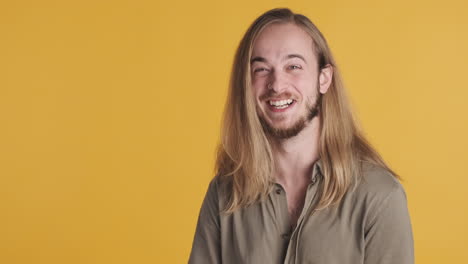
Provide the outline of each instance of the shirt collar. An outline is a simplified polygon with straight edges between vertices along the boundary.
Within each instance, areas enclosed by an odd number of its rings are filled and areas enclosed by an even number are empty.
[[[315,182],[321,178],[322,174],[322,164],[321,159],[318,159],[314,164],[312,170],[311,177],[311,181],[315,183]],[[275,183],[276,183],[275,179],[271,179],[270,182]]]
[[[321,177],[322,173],[322,164],[321,159],[319,159],[314,163],[311,177],[311,181],[314,182],[315,182]]]

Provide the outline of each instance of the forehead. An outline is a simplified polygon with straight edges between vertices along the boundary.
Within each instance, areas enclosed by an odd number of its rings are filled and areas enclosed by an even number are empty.
[[[256,39],[253,45],[252,57],[259,56],[263,57],[269,60],[279,59],[280,58],[287,54],[299,54],[310,60],[314,59],[315,57],[313,50],[313,42],[311,37],[302,29],[298,26],[290,23],[285,24],[273,24],[266,27],[259,35]]]

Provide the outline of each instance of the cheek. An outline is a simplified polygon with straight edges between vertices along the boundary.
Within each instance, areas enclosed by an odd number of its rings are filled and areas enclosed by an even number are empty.
[[[315,94],[315,90],[317,90],[318,89],[316,81],[315,82],[313,78],[297,78],[295,81],[297,85],[296,86],[300,93],[304,95]]]
[[[265,81],[263,80],[253,80],[252,83],[252,88],[254,96],[257,97],[262,94],[265,86]]]

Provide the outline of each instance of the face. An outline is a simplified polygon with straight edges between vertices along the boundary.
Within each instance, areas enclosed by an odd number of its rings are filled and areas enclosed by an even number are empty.
[[[319,72],[317,59],[313,50],[313,41],[307,33],[294,24],[272,24],[263,30],[254,43],[251,61],[251,72],[253,93],[255,97],[257,113],[266,132],[277,138],[289,138],[298,134],[318,114],[318,107],[321,95],[326,92],[331,82],[331,66],[326,67]]]

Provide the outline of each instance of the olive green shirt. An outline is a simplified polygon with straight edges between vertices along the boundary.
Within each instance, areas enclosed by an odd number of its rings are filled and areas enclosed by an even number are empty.
[[[220,213],[226,202],[226,190],[219,176],[211,181],[200,211],[189,261],[190,264],[231,263],[235,264],[248,263],[263,263],[274,264],[278,263],[349,264],[359,263],[372,264],[407,264],[414,263],[414,252],[412,231],[405,192],[398,180],[385,170],[369,163],[363,163],[363,177],[355,189],[348,191],[338,205],[320,210],[314,210],[318,200],[322,179],[320,160],[314,164],[310,183],[307,190],[304,207],[295,227],[291,229],[285,192],[280,184],[274,183],[274,187],[266,199],[228,215]]]

